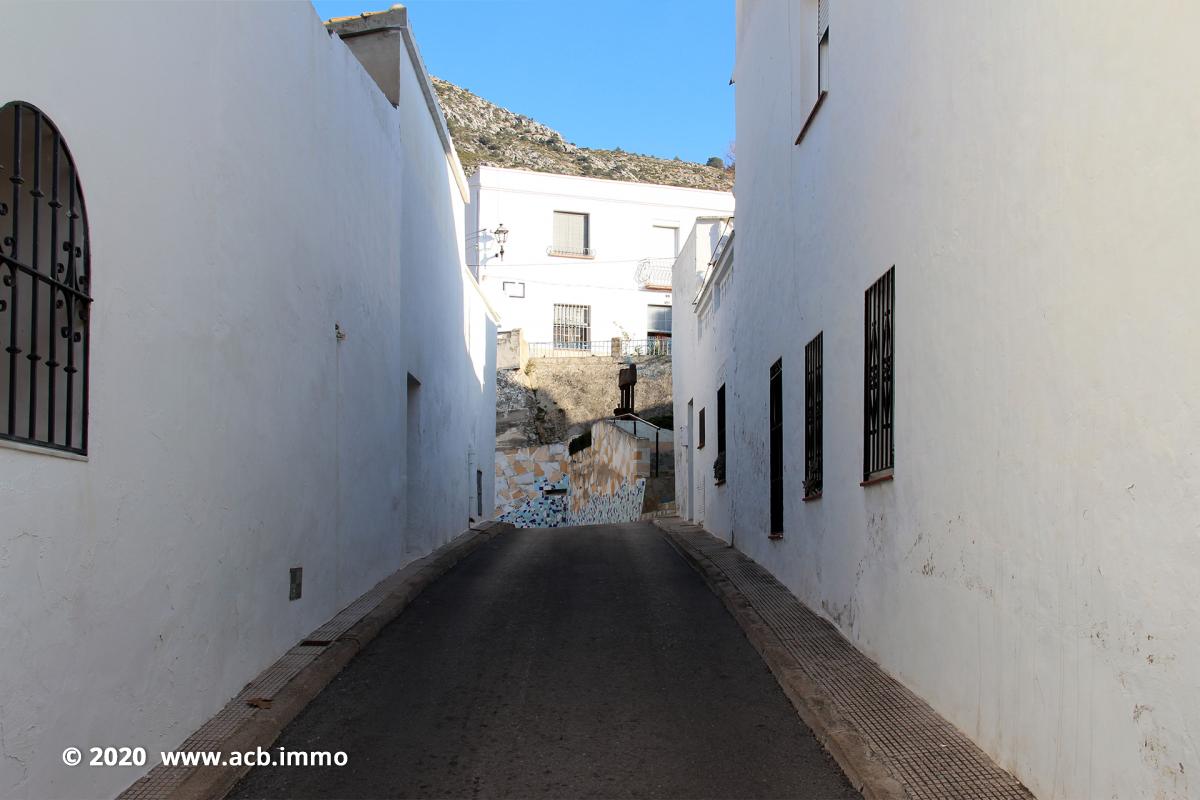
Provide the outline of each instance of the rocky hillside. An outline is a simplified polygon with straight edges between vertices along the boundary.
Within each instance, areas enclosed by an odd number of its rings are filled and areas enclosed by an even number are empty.
[[[601,150],[579,147],[565,140],[560,133],[530,118],[499,107],[465,89],[435,77],[433,82],[446,116],[456,148],[467,174],[472,174],[479,165],[527,169],[537,171],[726,191],[732,189],[733,175],[731,170],[688,162],[662,159],[615,150]]]

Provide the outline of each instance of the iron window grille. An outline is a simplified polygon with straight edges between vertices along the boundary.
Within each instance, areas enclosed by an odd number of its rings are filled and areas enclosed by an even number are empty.
[[[700,408],[698,415],[698,440],[697,449],[702,449],[705,445],[705,408]]]
[[[588,350],[590,346],[590,306],[582,305],[554,304],[553,341],[554,349]]]
[[[714,478],[718,484],[726,482],[726,392],[725,387],[723,383],[717,392],[717,456],[714,462]]]
[[[863,481],[891,474],[894,464],[893,422],[894,418],[894,309],[895,269],[894,265],[865,292],[865,327],[864,416]]]
[[[782,359],[778,359],[771,367],[769,375],[770,471],[770,534],[781,534],[784,529],[783,464],[783,400]]]
[[[814,498],[822,493],[823,459],[823,334],[819,334],[805,347],[805,468],[804,493],[806,498]]]
[[[59,130],[37,107],[23,102],[11,102],[0,108],[0,184],[11,185],[11,195],[0,188],[0,343],[0,402],[4,403],[0,424],[0,438],[84,455],[87,451],[88,421],[90,282],[90,252],[86,208],[75,164]]]

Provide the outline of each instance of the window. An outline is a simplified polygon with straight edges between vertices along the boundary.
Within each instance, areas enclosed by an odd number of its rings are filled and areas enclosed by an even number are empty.
[[[672,307],[669,305],[647,305],[647,329],[650,334],[663,333],[669,336],[672,330]]]
[[[770,534],[775,535],[782,534],[784,527],[783,473],[783,428],[782,359],[775,362],[770,369],[769,378],[769,387],[770,463]]]
[[[672,309],[671,305],[647,305],[647,327],[648,353],[655,355],[671,354]]]
[[[893,426],[894,326],[894,271],[894,266],[865,292],[864,444],[864,481],[890,476],[894,462]]]
[[[652,241],[650,257],[658,259],[674,259],[678,254],[678,246],[679,230],[677,226],[655,225],[652,229]]]
[[[701,408],[698,415],[698,438],[697,449],[702,449],[705,445],[705,409]]]
[[[805,464],[804,495],[806,499],[813,499],[820,496],[822,488],[823,452],[823,379],[822,373],[823,353],[823,334],[819,334],[805,347]]]
[[[555,304],[553,310],[554,314],[553,329],[553,344],[556,349],[578,349],[585,350],[590,348],[590,306],[581,305]]]
[[[726,478],[726,428],[725,423],[726,417],[725,386],[724,384],[718,389],[717,396],[717,457],[714,464],[714,476],[718,484],[724,483]]]
[[[830,40],[829,21],[829,8],[830,0],[818,0],[817,17],[817,28],[816,99],[795,141],[796,146],[802,143],[828,93],[829,85],[829,44]]]
[[[552,255],[573,256],[591,256],[589,215],[580,213],[554,211],[553,244],[548,252]]]
[[[818,96],[822,96],[828,91],[828,63],[829,41],[829,0],[818,0],[818,29],[817,33],[818,47],[817,79]]]
[[[477,518],[482,519],[483,515],[483,472],[480,470],[476,470],[476,482]]]
[[[0,185],[7,187],[0,201],[0,353],[0,438],[84,455],[87,451],[88,421],[90,282],[89,233],[81,186],[71,154],[56,126],[35,107],[24,102],[11,102],[0,109]]]
[[[502,281],[502,290],[509,298],[525,298],[525,282]]]

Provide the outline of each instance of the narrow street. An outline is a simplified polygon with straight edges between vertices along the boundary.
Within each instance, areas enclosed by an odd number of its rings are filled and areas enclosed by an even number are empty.
[[[491,540],[424,592],[288,727],[275,745],[294,750],[342,750],[350,757],[346,767],[254,769],[240,782],[232,798],[498,797],[733,797],[846,798],[858,796],[798,717],[758,654],[717,598],[651,523],[511,531]]]

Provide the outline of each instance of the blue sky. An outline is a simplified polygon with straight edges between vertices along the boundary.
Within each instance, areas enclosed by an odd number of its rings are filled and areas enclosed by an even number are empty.
[[[621,147],[631,152],[703,162],[713,155],[725,157],[734,135],[732,73],[734,41],[734,0],[410,0],[405,5],[429,72],[464,87],[497,104],[545,123],[579,146],[601,148]],[[312,0],[322,19],[388,8],[392,0]]]

